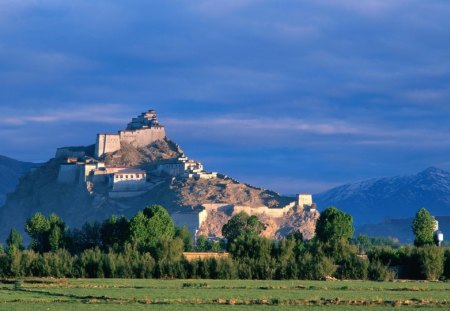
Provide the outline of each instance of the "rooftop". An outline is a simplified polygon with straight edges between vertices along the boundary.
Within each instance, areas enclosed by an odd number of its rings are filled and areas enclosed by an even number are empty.
[[[125,174],[129,173],[127,174],[134,173],[141,173],[146,174],[146,171],[139,169],[126,169],[113,173],[116,174]]]

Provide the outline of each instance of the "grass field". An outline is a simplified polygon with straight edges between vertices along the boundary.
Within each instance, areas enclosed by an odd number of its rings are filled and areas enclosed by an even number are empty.
[[[281,281],[217,280],[148,280],[106,279],[22,279],[18,280],[3,280],[0,286],[0,310],[126,310],[131,309],[178,310],[208,310],[212,309],[251,310],[257,309],[268,310],[274,308],[286,310],[326,309],[331,310],[367,310],[367,306],[375,310],[413,310],[450,309],[450,283],[406,282],[327,281]]]

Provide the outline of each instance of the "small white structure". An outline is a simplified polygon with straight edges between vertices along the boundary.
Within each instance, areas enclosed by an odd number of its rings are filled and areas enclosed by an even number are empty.
[[[300,210],[315,210],[316,208],[316,204],[313,203],[312,196],[311,194],[297,194],[297,208]]]
[[[144,189],[146,184],[146,172],[142,170],[138,169],[127,169],[125,170],[121,170],[112,174],[113,192],[122,191],[140,191]]]
[[[435,217],[433,215],[434,223],[434,232],[433,232],[435,243],[440,247],[444,239],[444,235],[442,231],[439,230],[439,223]]]

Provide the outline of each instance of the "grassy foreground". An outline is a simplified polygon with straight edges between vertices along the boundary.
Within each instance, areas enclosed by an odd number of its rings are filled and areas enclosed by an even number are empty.
[[[251,310],[258,309],[269,310],[274,308],[288,310],[306,310],[323,308],[330,310],[365,310],[370,307],[375,310],[397,309],[412,310],[450,309],[450,283],[341,281],[263,281],[241,280],[158,280],[114,279],[20,279],[18,280],[3,280],[0,285],[0,310],[126,310],[130,309],[185,310],[207,310],[214,309]]]

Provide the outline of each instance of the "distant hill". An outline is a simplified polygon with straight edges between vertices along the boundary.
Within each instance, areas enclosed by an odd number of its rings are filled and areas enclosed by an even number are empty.
[[[364,234],[370,236],[387,236],[396,238],[402,243],[413,243],[414,239],[412,228],[413,218],[396,219],[386,218],[382,223],[374,224],[367,224],[360,226],[356,227],[355,235],[360,234]],[[450,238],[450,216],[441,216],[437,215],[434,217],[438,220],[439,226],[439,230],[443,232],[444,236],[444,241],[448,241]]]
[[[382,223],[385,218],[412,218],[420,207],[425,207],[434,215],[445,216],[450,215],[450,173],[434,167],[431,167],[421,172],[413,175],[374,179],[340,186],[319,194],[315,195],[315,201],[321,209],[333,205],[351,214],[356,225]]]
[[[28,162],[23,162],[12,159],[5,156],[0,155],[0,207],[5,203],[7,193],[13,192],[18,183],[21,176],[28,172],[32,169],[37,167],[41,164],[37,164]]]

